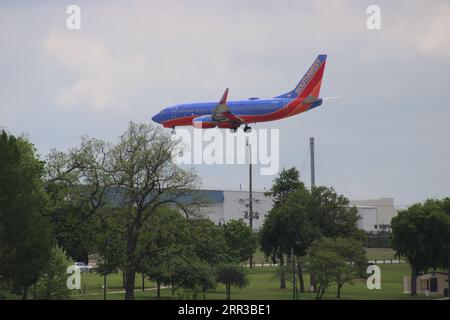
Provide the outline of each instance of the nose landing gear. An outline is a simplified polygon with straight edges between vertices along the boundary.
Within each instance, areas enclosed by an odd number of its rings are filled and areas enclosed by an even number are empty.
[[[177,134],[176,133],[175,127],[173,127],[171,133],[173,135]]]
[[[250,132],[251,132],[252,128],[246,124],[243,130],[245,133]]]

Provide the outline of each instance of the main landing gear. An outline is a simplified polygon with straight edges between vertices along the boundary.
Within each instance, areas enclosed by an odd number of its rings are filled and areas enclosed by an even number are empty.
[[[247,132],[250,133],[252,129],[251,127],[246,124],[244,128],[243,129],[243,130],[246,134]],[[236,133],[238,129],[238,127],[232,127],[234,128],[230,128],[230,130],[232,133]]]
[[[175,127],[172,127],[172,129],[171,134],[174,135],[176,134]]]

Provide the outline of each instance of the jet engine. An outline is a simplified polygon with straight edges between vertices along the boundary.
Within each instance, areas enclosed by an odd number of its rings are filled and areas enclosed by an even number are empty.
[[[199,128],[203,129],[212,128],[216,127],[216,123],[212,116],[199,116],[201,117],[197,117],[192,120],[192,124],[195,128]]]

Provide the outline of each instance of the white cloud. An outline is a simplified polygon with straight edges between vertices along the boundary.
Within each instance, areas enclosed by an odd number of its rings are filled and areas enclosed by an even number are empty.
[[[380,31],[372,31],[366,30],[361,48],[361,53],[363,58],[369,60],[379,60],[382,58],[392,59],[396,57],[403,59],[414,59],[422,57],[431,57],[445,59],[450,59],[450,38],[447,33],[450,29],[450,5],[442,3],[412,2],[409,5],[410,12],[405,12],[396,6],[394,4],[381,6],[382,28]]]
[[[450,28],[450,5],[446,4],[442,4],[437,7],[435,15],[428,19],[429,23],[424,31],[420,36],[417,42],[417,47],[418,51],[424,54],[431,54],[444,57],[450,59],[450,38],[449,34]]]
[[[145,61],[141,55],[117,56],[112,55],[101,41],[91,36],[82,35],[70,32],[51,32],[44,41],[43,46],[48,53],[67,68],[76,76],[76,80],[71,86],[61,89],[55,99],[56,104],[63,106],[72,106],[86,104],[94,110],[98,111],[109,108],[123,108],[130,97],[137,93],[145,73]]]

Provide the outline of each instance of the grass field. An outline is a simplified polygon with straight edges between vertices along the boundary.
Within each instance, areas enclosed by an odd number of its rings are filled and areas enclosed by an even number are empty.
[[[385,265],[380,265],[381,271],[381,290],[368,290],[365,281],[357,281],[352,285],[347,284],[343,288],[341,294],[341,300],[402,299],[412,299],[409,295],[403,293],[403,277],[409,275],[410,271],[409,265],[405,264],[387,264]],[[267,299],[276,300],[283,299],[287,300],[292,299],[292,287],[288,280],[286,289],[279,289],[279,281],[275,275],[276,267],[259,267],[252,269],[248,269],[249,285],[242,289],[232,288],[232,299],[240,300],[253,299]],[[103,278],[96,274],[91,274],[82,276],[82,284],[86,289],[86,294],[75,293],[73,299],[103,299],[102,288]],[[118,299],[122,300],[124,297],[124,292],[112,293],[111,292],[125,290],[121,287],[122,281],[122,276],[118,274],[108,276],[107,280],[109,285],[107,299]],[[136,299],[156,299],[156,289],[148,289],[154,285],[148,280],[145,284],[147,291],[141,291],[141,279],[139,275],[136,280],[136,289],[139,289],[135,293]],[[205,297],[207,299],[225,299],[225,291],[223,286],[219,285],[214,292],[208,292]],[[184,293],[178,289],[173,297],[170,289],[161,289],[161,299],[177,299]],[[336,286],[331,286],[325,295],[323,299],[336,299]],[[301,294],[300,299],[305,300],[315,299],[315,294],[309,293]],[[309,275],[305,275],[306,288],[309,286]],[[419,295],[413,299],[427,299],[425,296]],[[438,296],[429,297],[428,299],[440,298]],[[190,298],[188,295],[183,298]],[[198,298],[203,299],[203,295]]]
[[[381,260],[385,259],[388,260],[392,259],[396,259],[394,250],[390,248],[366,248],[366,253],[368,260]],[[254,263],[259,264],[269,264],[269,262],[265,257],[263,253],[258,249],[255,253],[253,257],[253,259]]]

